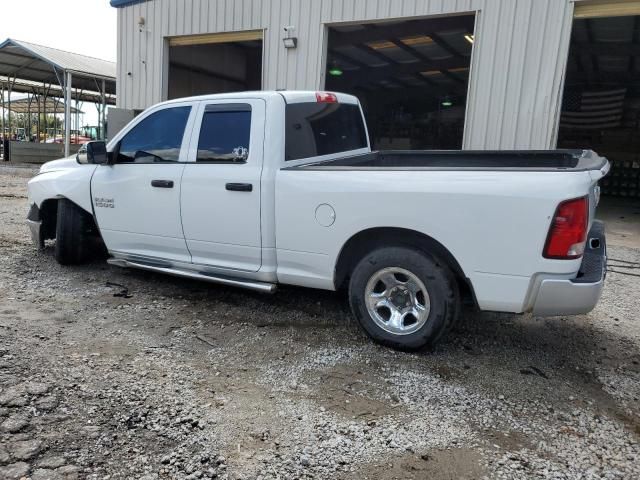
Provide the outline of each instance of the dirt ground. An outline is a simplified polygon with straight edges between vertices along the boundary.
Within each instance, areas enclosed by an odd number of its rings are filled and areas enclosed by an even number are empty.
[[[103,261],[76,267],[61,267],[54,261],[52,245],[39,253],[31,243],[24,220],[28,209],[25,184],[35,169],[0,167],[0,479],[151,479],[186,478],[277,479],[308,478],[327,479],[640,478],[640,205],[605,200],[603,211],[609,222],[610,269],[602,301],[593,313],[584,316],[547,319],[465,311],[461,323],[435,351],[417,354],[400,353],[374,345],[354,326],[343,294],[285,287],[272,296],[108,266]]]

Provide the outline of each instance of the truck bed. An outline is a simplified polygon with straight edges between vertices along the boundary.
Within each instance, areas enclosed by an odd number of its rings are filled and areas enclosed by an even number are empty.
[[[600,169],[606,164],[607,160],[590,150],[485,151],[445,151],[392,150],[388,151],[378,151],[292,167],[291,168],[317,169],[364,170],[378,169],[399,170],[423,169],[436,170],[485,170],[584,171]]]

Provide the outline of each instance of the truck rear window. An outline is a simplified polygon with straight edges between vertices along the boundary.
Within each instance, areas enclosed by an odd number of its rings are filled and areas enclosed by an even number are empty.
[[[367,148],[367,138],[362,116],[359,107],[353,104],[323,103],[311,102],[307,103],[295,103],[286,105],[286,125],[285,132],[286,136],[285,159],[288,161],[338,153],[359,149]]]

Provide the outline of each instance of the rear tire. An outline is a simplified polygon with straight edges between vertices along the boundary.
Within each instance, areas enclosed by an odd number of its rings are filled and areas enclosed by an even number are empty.
[[[67,199],[62,199],[58,201],[56,231],[55,255],[56,261],[62,265],[70,265],[82,263],[85,259],[87,255],[88,235],[88,228],[89,224],[86,213],[76,205]]]
[[[378,343],[397,349],[412,351],[434,346],[451,328],[459,314],[460,298],[457,282],[453,274],[446,264],[436,257],[428,255],[416,249],[404,247],[384,247],[368,253],[357,265],[351,275],[349,286],[349,300],[354,315],[368,336]]]

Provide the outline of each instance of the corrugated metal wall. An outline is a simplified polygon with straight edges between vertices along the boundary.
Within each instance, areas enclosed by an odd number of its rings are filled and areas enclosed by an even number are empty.
[[[326,40],[326,24],[470,12],[477,12],[474,48],[468,98],[464,145],[467,149],[541,149],[554,147],[562,84],[568,51],[573,10],[572,0],[152,0],[119,9],[118,17],[119,38],[118,53],[118,107],[142,109],[163,99],[163,73],[166,69],[166,37],[171,36],[257,29],[264,29],[263,88],[320,89],[324,78],[324,52]],[[296,50],[286,50],[282,44],[283,26],[295,26],[299,44]],[[140,28],[137,21],[144,16],[145,24]]]

